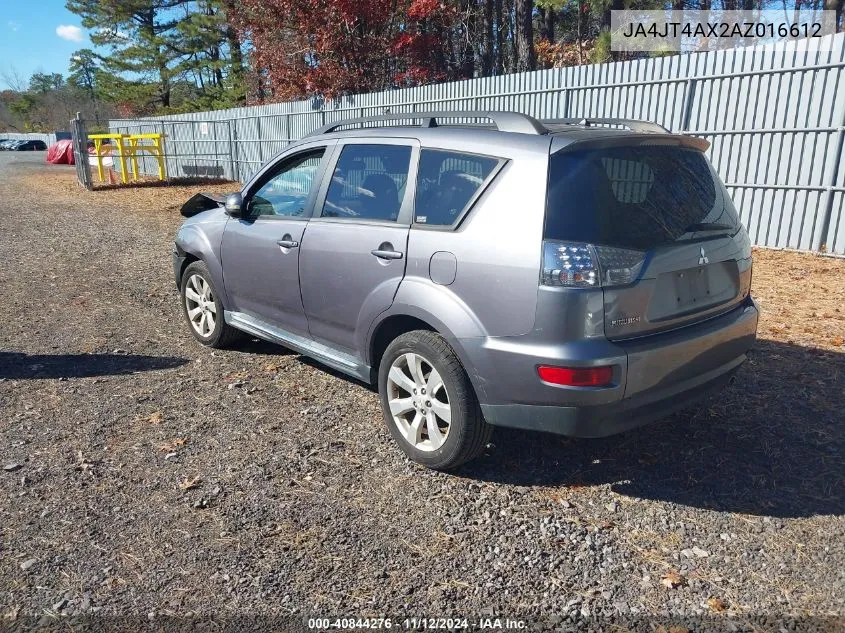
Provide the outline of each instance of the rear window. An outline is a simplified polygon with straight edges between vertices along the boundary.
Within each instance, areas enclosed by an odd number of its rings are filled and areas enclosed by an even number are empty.
[[[725,188],[704,155],[700,151],[678,147],[654,146],[629,146],[559,152],[551,156],[545,230],[545,239],[593,243],[642,250],[648,250],[676,240],[697,224],[720,224],[739,229],[738,216]]]

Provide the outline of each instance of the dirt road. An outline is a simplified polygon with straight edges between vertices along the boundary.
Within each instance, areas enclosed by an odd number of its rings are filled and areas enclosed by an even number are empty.
[[[22,630],[89,617],[96,623],[124,615],[140,625],[168,621],[167,631],[198,618],[245,630],[270,625],[288,631],[310,616],[439,616],[524,618],[530,630],[647,630],[671,622],[699,630],[778,630],[835,630],[845,615],[845,360],[845,261],[794,254],[758,252],[753,283],[765,313],[759,345],[731,388],[705,406],[622,436],[587,442],[531,433],[498,432],[484,457],[456,475],[438,474],[409,463],[391,443],[373,391],[275,346],[254,341],[235,351],[214,352],[195,344],[181,319],[170,270],[170,246],[188,188],[85,193],[75,189],[72,169],[42,166],[43,154],[0,153],[0,195],[4,203],[0,244],[0,570],[0,629]]]

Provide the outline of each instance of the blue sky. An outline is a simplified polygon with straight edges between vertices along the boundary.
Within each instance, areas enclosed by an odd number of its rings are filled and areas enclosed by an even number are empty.
[[[0,74],[13,69],[28,80],[31,74],[37,71],[67,74],[70,56],[76,49],[92,47],[86,31],[81,28],[81,18],[65,9],[65,0],[0,0]],[[0,89],[8,88],[0,76]]]

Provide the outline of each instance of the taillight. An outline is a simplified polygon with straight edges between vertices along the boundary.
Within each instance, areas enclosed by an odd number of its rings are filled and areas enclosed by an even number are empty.
[[[543,381],[554,384],[579,387],[593,387],[610,385],[612,381],[612,366],[584,367],[575,368],[569,367],[539,366],[537,370],[538,374]]]
[[[595,246],[591,244],[545,240],[543,244],[543,268],[540,281],[542,285],[585,288],[623,285],[633,282],[639,274],[645,259],[645,252],[606,246]]]

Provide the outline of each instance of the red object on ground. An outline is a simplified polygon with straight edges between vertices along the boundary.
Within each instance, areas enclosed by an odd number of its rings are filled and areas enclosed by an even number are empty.
[[[74,157],[73,153],[72,140],[59,140],[48,148],[46,158],[47,162],[54,164],[74,164]]]

